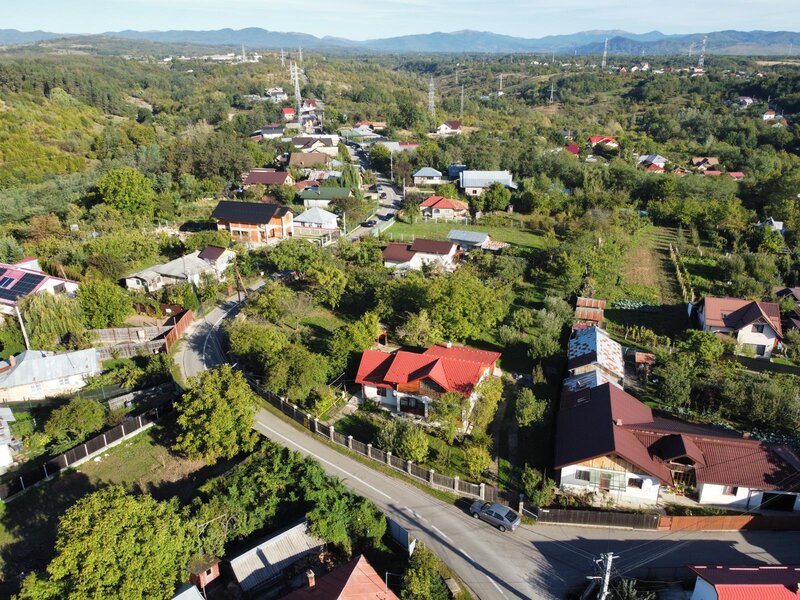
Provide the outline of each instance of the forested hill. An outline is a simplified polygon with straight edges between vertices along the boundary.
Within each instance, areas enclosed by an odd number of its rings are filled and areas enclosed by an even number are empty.
[[[300,47],[311,49],[390,52],[480,52],[501,53],[514,52],[571,53],[584,54],[601,52],[605,41],[609,39],[610,51],[615,54],[636,54],[663,55],[687,53],[693,43],[697,52],[705,34],[667,35],[657,31],[638,34],[617,30],[603,30],[587,31],[566,35],[553,35],[540,38],[524,38],[470,30],[431,33],[358,41],[329,36],[319,37],[303,33],[270,31],[260,28],[252,27],[239,30],[225,29],[206,31],[179,30],[161,31],[141,31],[129,30],[104,33],[102,36],[174,44],[194,44],[210,46],[239,46],[243,44],[251,48],[270,49]],[[708,50],[713,53],[732,55],[785,55],[791,53],[794,47],[800,47],[800,33],[784,31],[721,31],[708,33]],[[8,29],[0,31],[0,44],[33,43],[71,35],[45,32],[23,32]],[[100,36],[82,36],[90,40]]]

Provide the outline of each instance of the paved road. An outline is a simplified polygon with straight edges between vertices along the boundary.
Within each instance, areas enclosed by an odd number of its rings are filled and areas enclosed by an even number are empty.
[[[256,415],[256,429],[274,441],[317,459],[329,474],[339,477],[355,492],[370,499],[392,518],[401,522],[417,538],[433,549],[481,599],[522,598],[561,598],[596,571],[592,558],[611,550],[620,556],[614,566],[621,571],[643,560],[654,558],[646,566],[659,568],[662,577],[667,576],[670,568],[682,567],[689,563],[705,564],[715,562],[739,564],[757,562],[797,562],[800,533],[744,532],[680,532],[674,533],[540,525],[523,526],[516,532],[503,534],[487,524],[473,519],[462,509],[437,500],[412,485],[383,474],[339,453],[311,435],[298,434],[298,430],[265,409]]]
[[[623,572],[643,561],[648,561],[640,568],[655,567],[654,578],[671,578],[671,569],[684,567],[688,563],[706,564],[711,563],[744,564],[758,562],[796,564],[800,558],[800,532],[677,532],[673,533],[541,525],[521,527],[517,532],[502,534],[487,524],[473,519],[463,510],[440,501],[409,484],[371,469],[331,448],[309,433],[303,433],[270,412],[262,410],[257,415],[255,427],[260,433],[290,448],[316,458],[330,474],[340,478],[357,493],[372,500],[387,514],[407,527],[413,535],[431,547],[481,599],[531,598],[540,599],[561,598],[595,571],[593,559],[601,553],[612,551],[619,555],[614,567]],[[176,359],[188,377],[224,361],[214,328],[225,316],[235,314],[238,305],[233,300],[193,325]]]
[[[377,220],[379,225],[389,219],[396,214],[397,209],[394,205],[395,201],[401,202],[403,198],[402,194],[393,185],[385,176],[378,174],[377,180],[377,184],[382,186],[382,191],[386,193],[386,198],[380,200],[381,205],[374,215],[368,217]],[[356,240],[367,235],[374,235],[374,228],[358,227],[347,234],[347,238],[351,240]],[[362,156],[356,154],[356,158],[364,169],[369,168],[368,160]]]

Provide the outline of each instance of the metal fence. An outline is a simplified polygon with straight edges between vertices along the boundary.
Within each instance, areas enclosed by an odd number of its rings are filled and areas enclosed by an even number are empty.
[[[57,456],[47,460],[38,468],[30,470],[20,474],[15,474],[5,482],[0,484],[0,499],[7,500],[18,494],[72,466],[76,466],[115,443],[147,428],[165,415],[172,412],[173,408],[172,403],[167,403],[130,419],[119,425]]]
[[[627,513],[586,510],[555,509],[538,508],[538,521],[544,523],[598,526],[654,530],[658,529],[659,521],[659,515],[653,514]]]
[[[349,449],[376,462],[390,467],[432,487],[449,491],[458,494],[479,498],[505,504],[517,508],[520,500],[520,495],[515,491],[499,489],[486,484],[463,481],[458,477],[446,476],[377,448],[336,431],[335,426],[322,423],[295,405],[264,389],[253,378],[248,378],[252,388],[256,393],[293,420],[301,424],[311,432],[321,436],[332,442]]]

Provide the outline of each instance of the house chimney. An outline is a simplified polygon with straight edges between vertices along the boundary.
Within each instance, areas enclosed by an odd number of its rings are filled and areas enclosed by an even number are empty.
[[[446,348],[452,348],[453,344],[452,345],[452,341],[449,341],[445,343]]]
[[[622,426],[623,424],[623,423],[622,419],[615,419],[614,422],[614,424],[618,426]]]
[[[742,438],[745,439],[750,439],[751,435],[750,432],[745,432],[742,434]]]
[[[308,587],[310,588],[314,588],[315,586],[315,574],[313,570],[309,568],[306,572],[306,574],[308,581]]]

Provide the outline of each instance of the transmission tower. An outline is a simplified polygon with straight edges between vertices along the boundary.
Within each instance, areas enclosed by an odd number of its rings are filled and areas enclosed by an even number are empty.
[[[552,80],[551,84],[549,100],[549,104],[551,104],[554,102],[554,98],[555,84]]]
[[[462,83],[461,87],[460,106],[460,119],[463,119],[464,107],[464,86]]]
[[[302,47],[298,47],[298,62],[302,63],[303,59]]]
[[[284,50],[285,49],[281,49],[280,54],[281,67],[285,67],[285,64],[286,54]]]
[[[688,49],[688,57],[691,58],[693,54],[694,49],[696,45],[696,43],[695,42],[691,42]]]
[[[435,85],[433,76],[430,77],[428,96],[428,107],[429,113],[432,119],[435,119]]]
[[[698,61],[697,68],[704,68],[705,55],[707,46],[707,42],[708,36],[704,36],[700,55]]]
[[[504,94],[503,87],[503,76],[502,72],[499,76],[499,89],[498,96],[500,96]]]
[[[294,93],[296,104],[296,114],[298,119],[298,123],[300,123],[301,94],[300,93],[300,75],[299,70],[296,63],[294,65]]]
[[[608,43],[608,38],[605,38],[604,49],[601,64],[601,69],[605,69],[607,65]]]

